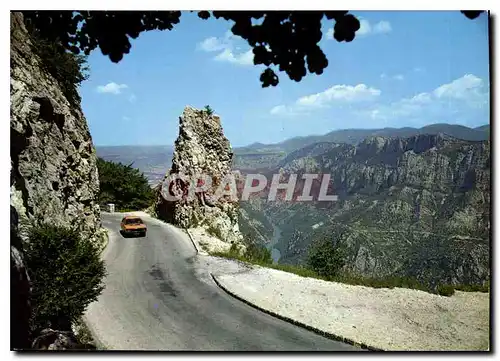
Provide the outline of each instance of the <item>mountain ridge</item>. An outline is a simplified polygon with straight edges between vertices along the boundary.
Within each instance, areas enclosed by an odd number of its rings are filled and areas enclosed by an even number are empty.
[[[431,134],[444,133],[459,139],[470,140],[486,140],[489,136],[490,125],[487,124],[474,128],[467,127],[462,125],[443,123],[432,123],[420,128],[409,127],[395,128],[391,127],[367,129],[359,128],[351,128],[335,130],[322,135],[314,135],[294,137],[285,140],[281,142],[269,144],[255,143],[247,146],[235,148],[236,154],[261,150],[274,151],[282,151],[289,152],[314,143],[324,141],[353,144],[360,142],[366,137],[375,135],[393,137],[406,137],[418,134]]]

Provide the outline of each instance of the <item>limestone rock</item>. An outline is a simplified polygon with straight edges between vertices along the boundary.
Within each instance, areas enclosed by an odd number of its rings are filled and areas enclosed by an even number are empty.
[[[45,329],[40,332],[39,336],[35,339],[32,345],[32,349],[41,350],[83,350],[87,349],[89,350],[96,349],[95,346],[88,344],[80,344],[74,335],[72,331],[62,331],[50,329]]]
[[[63,93],[59,84],[42,66],[40,58],[32,51],[32,44],[20,13],[11,13],[10,97],[11,101],[10,127],[11,131],[11,191],[17,198],[14,205],[19,212],[21,219],[25,218],[41,222],[49,221],[54,224],[79,226],[84,236],[93,238],[100,226],[100,212],[97,199],[99,190],[98,173],[96,163],[96,155],[87,123],[79,104],[70,103]]]
[[[215,197],[217,190],[227,177],[232,175],[231,166],[233,154],[229,141],[224,135],[219,117],[187,106],[180,118],[179,135],[175,144],[172,166],[166,177],[178,174],[182,174],[192,181],[197,181],[198,175],[208,175],[212,180],[212,186],[205,193],[199,193],[194,197],[177,200],[167,200],[161,193],[168,192],[167,185],[163,184],[157,188],[158,197],[155,207],[155,213],[159,218],[178,226],[185,228],[203,226],[212,233],[225,242],[240,242],[242,237],[238,225],[238,206],[236,198],[232,199],[228,197]],[[180,181],[174,185],[174,191],[187,192],[189,183]]]

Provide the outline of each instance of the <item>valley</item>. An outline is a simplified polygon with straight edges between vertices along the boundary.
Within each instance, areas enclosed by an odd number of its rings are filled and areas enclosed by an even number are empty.
[[[464,136],[463,127],[450,126],[451,132],[461,129],[462,140],[441,132],[434,134],[417,134],[400,138],[397,134],[408,134],[408,129],[395,131],[387,136],[379,136],[382,130],[372,131],[367,137],[356,143],[352,138],[341,138],[344,142],[320,141],[291,151],[282,144],[291,144],[288,140],[278,145],[258,145],[261,149],[234,148],[233,167],[244,174],[253,173],[273,174],[281,171],[285,174],[326,173],[331,174],[331,185],[339,198],[337,202],[323,202],[267,201],[265,192],[239,203],[239,226],[247,241],[264,245],[272,251],[274,261],[295,265],[303,263],[312,242],[323,237],[335,238],[348,254],[347,268],[351,274],[364,277],[410,277],[434,286],[440,283],[459,284],[481,284],[489,280],[490,204],[490,157],[489,128],[469,129],[470,133]],[[128,147],[97,147],[97,154],[107,160],[127,162],[143,171],[153,187],[161,179],[170,166],[173,151],[167,147],[146,147],[130,152]],[[442,130],[441,125],[432,125],[423,128]],[[336,131],[338,137],[347,131]],[[350,134],[362,131],[352,130]]]

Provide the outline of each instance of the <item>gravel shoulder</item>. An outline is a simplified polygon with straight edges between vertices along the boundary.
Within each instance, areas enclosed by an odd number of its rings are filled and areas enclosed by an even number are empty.
[[[239,272],[229,272],[228,263],[238,264],[242,269],[241,262],[223,260],[219,257],[201,256],[204,260],[204,270],[212,273],[223,287],[240,298],[262,309],[331,334],[379,349],[396,351],[479,350],[488,350],[490,329],[489,320],[490,293],[456,291],[452,297],[440,296],[421,291],[401,288],[381,289],[337,283],[302,277],[282,271],[256,266],[247,266]],[[196,243],[203,244],[207,250],[218,250],[221,245],[197,231],[191,232]]]
[[[247,272],[235,274],[214,273],[217,280],[222,286],[239,297],[263,309],[340,337],[346,338],[358,343],[385,350],[409,351],[466,350],[489,350],[489,294],[485,293],[456,292],[452,297],[438,296],[421,291],[400,288],[388,289],[378,289],[360,286],[355,286],[303,277],[277,270],[256,266]]]

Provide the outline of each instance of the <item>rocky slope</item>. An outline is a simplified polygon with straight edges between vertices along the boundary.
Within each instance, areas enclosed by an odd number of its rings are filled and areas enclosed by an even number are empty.
[[[11,161],[11,261],[12,278],[18,280],[11,284],[11,297],[17,300],[16,305],[27,305],[26,280],[25,267],[22,255],[22,242],[28,241],[24,232],[26,224],[34,222],[49,222],[53,224],[78,226],[83,235],[98,242],[102,236],[99,208],[97,202],[99,186],[95,153],[87,124],[79,104],[70,103],[63,92],[59,83],[43,67],[40,59],[33,51],[33,44],[24,24],[23,16],[19,13],[11,13],[10,93],[11,107],[10,125],[11,145],[10,153]],[[27,341],[23,338],[28,330],[24,329],[17,332],[17,338],[13,340],[13,347],[24,347]],[[19,314],[12,320],[20,320],[28,317],[29,308],[24,306],[13,311]],[[14,326],[24,328],[25,324]]]
[[[281,263],[299,263],[304,261],[310,243],[319,237],[341,238],[343,247],[348,251],[348,270],[362,276],[379,277],[395,275],[415,277],[430,284],[445,283],[482,283],[489,278],[490,206],[490,141],[465,141],[439,134],[435,135],[419,135],[407,138],[371,137],[356,145],[328,143],[318,143],[291,153],[280,165],[279,171],[286,173],[310,173],[331,174],[331,185],[340,199],[336,202],[269,202],[260,197],[252,199],[250,203],[255,212],[261,209],[266,218],[281,228],[282,234],[277,246],[281,253]]]
[[[238,225],[238,200],[227,197],[213,197],[218,188],[231,173],[231,165],[233,154],[229,141],[224,135],[219,117],[187,106],[180,118],[179,135],[175,143],[175,150],[173,155],[172,166],[165,179],[176,174],[187,176],[189,180],[185,182],[181,180],[174,183],[170,194],[185,193],[189,190],[189,181],[197,181],[199,175],[209,175],[212,180],[212,186],[204,194],[198,193],[193,198],[185,197],[179,200],[167,200],[162,193],[170,191],[163,184],[157,188],[157,200],[154,207],[157,217],[175,225],[186,228],[202,226],[225,242],[241,242],[241,236]]]

